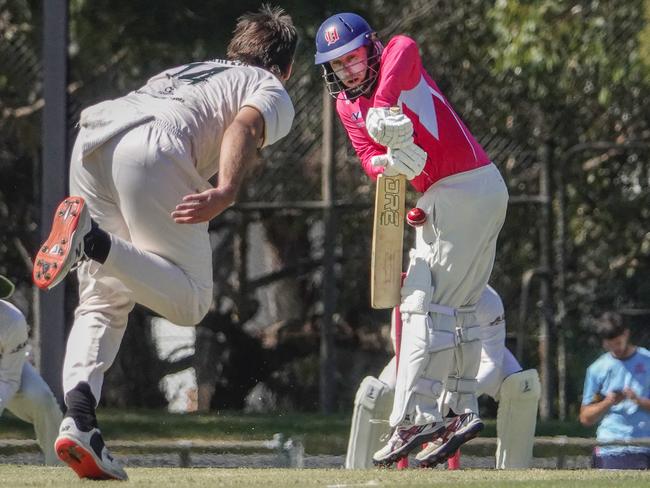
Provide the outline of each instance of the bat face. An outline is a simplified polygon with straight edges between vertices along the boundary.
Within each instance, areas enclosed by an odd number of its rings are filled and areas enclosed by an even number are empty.
[[[378,309],[391,308],[399,304],[400,298],[401,278],[403,254],[403,242],[405,207],[406,179],[403,175],[392,177],[380,175],[377,180],[372,247],[371,272],[371,307]]]

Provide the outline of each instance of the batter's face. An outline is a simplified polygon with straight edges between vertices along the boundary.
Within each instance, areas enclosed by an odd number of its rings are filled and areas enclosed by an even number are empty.
[[[368,69],[368,58],[366,46],[362,46],[329,62],[333,71],[347,88],[356,88],[365,81]]]

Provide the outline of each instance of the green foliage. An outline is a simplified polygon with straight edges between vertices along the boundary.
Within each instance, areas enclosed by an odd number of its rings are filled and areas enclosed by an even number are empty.
[[[646,77],[650,76],[650,0],[643,0],[643,12],[644,26],[639,34],[640,54],[640,59],[646,69]]]

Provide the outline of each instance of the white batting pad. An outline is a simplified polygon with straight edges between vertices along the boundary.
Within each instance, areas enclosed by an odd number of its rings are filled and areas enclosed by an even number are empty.
[[[458,340],[458,345],[454,352],[454,362],[453,375],[448,378],[446,386],[448,393],[445,397],[445,404],[457,414],[470,413],[478,413],[478,406],[476,394],[478,384],[476,377],[479,370],[481,355],[480,326],[476,322],[475,307],[464,307],[457,310],[456,315],[457,323],[456,332]]]
[[[504,380],[500,392],[500,400],[497,413],[497,438],[496,469],[527,468],[531,465],[538,406],[541,391],[541,387],[537,370],[529,369],[511,375]]]
[[[391,390],[395,389],[396,376],[397,372],[397,365],[396,356],[393,356],[391,359],[381,372],[379,376],[379,380],[387,385]]]
[[[410,252],[410,261],[405,280],[401,289],[401,297],[400,311],[403,313],[408,312],[423,315],[428,313],[433,292],[431,271],[425,259],[416,255],[414,251]]]
[[[482,346],[480,365],[477,376],[478,386],[477,395],[486,394],[498,401],[498,393],[505,375],[503,371],[503,359],[504,361],[506,331],[505,322],[502,321],[493,325],[480,325]],[[519,366],[515,371],[522,370]]]
[[[504,322],[504,307],[501,298],[496,291],[490,286],[487,284],[476,306],[476,310],[477,322],[482,326],[486,326]]]
[[[348,446],[345,464],[345,469],[364,469],[373,467],[372,455],[384,445],[384,437],[390,434],[391,430],[388,419],[392,407],[394,390],[388,385],[375,377],[369,376],[364,378],[356,394]]]
[[[394,405],[390,420],[391,426],[412,424],[421,425],[441,421],[439,400],[443,392],[443,387],[451,369],[455,342],[455,317],[431,312],[431,316],[412,313],[402,313],[403,329]]]

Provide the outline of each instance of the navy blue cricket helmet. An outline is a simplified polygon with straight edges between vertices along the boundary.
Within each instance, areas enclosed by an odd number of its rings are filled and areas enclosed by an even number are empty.
[[[368,45],[372,42],[371,37],[374,32],[366,20],[357,14],[351,13],[341,13],[332,16],[322,23],[316,35],[316,47],[315,64],[323,64],[343,55],[363,45]]]
[[[380,42],[375,39],[375,32],[364,18],[354,13],[339,13],[328,18],[321,24],[316,35],[316,44],[315,65],[323,65],[323,75],[330,93],[335,99],[341,91],[346,93],[347,98],[351,100],[369,92],[373,87],[378,74],[379,56],[383,48]],[[330,67],[329,62],[362,46],[368,46],[368,72],[365,82],[360,86],[353,89],[346,88]]]

